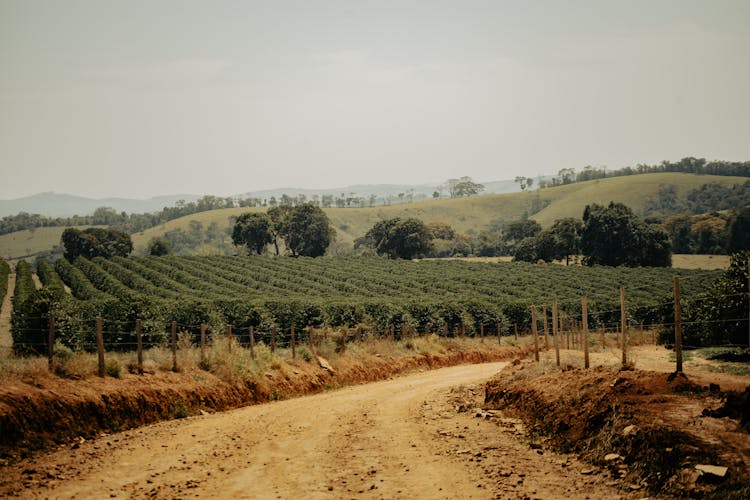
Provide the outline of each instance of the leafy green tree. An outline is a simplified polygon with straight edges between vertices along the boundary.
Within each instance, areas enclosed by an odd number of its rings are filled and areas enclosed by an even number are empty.
[[[750,250],[750,207],[744,207],[730,220],[728,231],[728,248],[730,252],[738,252],[748,250]]]
[[[239,216],[233,228],[232,236],[232,240],[235,245],[242,245],[246,246],[250,252],[260,255],[264,252],[266,246],[274,241],[273,234],[273,222],[269,214],[249,212]]]
[[[411,259],[428,253],[432,248],[433,233],[421,220],[414,218],[404,219],[394,218],[378,222],[368,231],[360,243],[365,242],[373,246],[379,255],[385,255],[393,259]]]
[[[278,206],[274,204],[271,208],[268,209],[267,214],[272,222],[271,230],[272,241],[274,245],[275,253],[278,257],[280,253],[279,246],[279,240],[283,238],[283,233],[286,222],[291,209],[289,206]]]
[[[671,249],[666,231],[653,225],[646,224],[637,218],[630,208],[620,203],[611,202],[607,207],[596,204],[589,205],[585,208],[581,236],[581,247],[584,259],[586,265],[667,266],[671,264]]]
[[[83,256],[89,259],[99,256],[106,258],[110,258],[114,256],[127,256],[133,251],[133,245],[130,235],[124,232],[110,229],[100,228],[89,228],[82,231],[75,228],[68,228],[63,233],[60,240],[65,248],[64,257],[70,261],[74,260],[79,256]]]
[[[320,208],[310,203],[305,203],[291,208],[281,220],[281,226],[278,230],[284,240],[287,247],[293,256],[301,256],[316,257],[324,255],[326,250],[335,237],[335,232],[325,212]]]
[[[484,185],[474,182],[469,176],[465,176],[458,179],[449,179],[446,183],[446,187],[451,197],[460,197],[476,195],[485,189]]]
[[[542,230],[541,225],[534,220],[528,219],[511,222],[503,232],[502,241],[507,244],[513,245],[526,238],[532,238],[538,235]]]
[[[692,305],[685,310],[684,343],[695,346],[712,346],[729,344],[740,345],[748,345],[748,327],[747,323],[748,313],[748,262],[750,258],[750,251],[744,251],[732,255],[729,269],[709,287],[703,299],[694,301]]]
[[[553,259],[565,259],[567,265],[569,265],[571,256],[579,255],[581,250],[581,234],[583,225],[581,220],[573,218],[563,218],[555,221],[549,231],[551,232],[554,238],[554,244]]]
[[[515,261],[532,262],[536,262],[538,257],[537,250],[537,246],[539,242],[536,237],[527,237],[522,240],[516,245],[513,260]]]
[[[148,249],[149,255],[154,256],[163,256],[167,255],[171,253],[171,244],[166,238],[162,237],[154,237],[149,241],[148,245]]]

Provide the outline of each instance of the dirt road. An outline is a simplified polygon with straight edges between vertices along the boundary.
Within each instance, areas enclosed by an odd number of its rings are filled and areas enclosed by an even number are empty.
[[[0,493],[15,493],[31,497],[81,498],[184,497],[308,498],[519,498],[539,496],[545,498],[617,498],[618,491],[605,485],[607,476],[569,457],[530,447],[526,439],[518,439],[523,425],[507,419],[476,418],[475,411],[457,411],[480,404],[484,393],[467,385],[484,381],[505,366],[504,362],[446,368],[302,398],[243,408],[235,411],[171,421],[74,445],[4,468]]]

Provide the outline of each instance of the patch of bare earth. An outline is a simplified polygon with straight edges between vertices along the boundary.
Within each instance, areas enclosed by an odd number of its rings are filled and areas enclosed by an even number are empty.
[[[577,454],[589,463],[605,468],[609,484],[637,496],[657,494],[661,497],[689,497],[746,498],[750,495],[750,436],[742,422],[747,419],[747,396],[739,392],[723,392],[712,374],[693,372],[689,375],[642,370],[619,370],[614,367],[601,366],[587,370],[569,367],[561,370],[550,363],[537,364],[525,362],[503,372],[487,385],[486,407],[501,411],[503,415],[521,419],[527,426],[532,439],[556,449]]]

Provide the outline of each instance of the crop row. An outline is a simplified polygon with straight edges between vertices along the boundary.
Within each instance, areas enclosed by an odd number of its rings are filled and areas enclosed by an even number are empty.
[[[167,257],[135,258],[59,260],[54,267],[41,260],[37,266],[44,288],[33,295],[33,282],[26,296],[32,298],[14,322],[14,337],[18,343],[46,328],[45,318],[54,317],[62,339],[73,346],[90,343],[94,318],[101,315],[107,323],[107,341],[113,345],[132,344],[135,320],[142,320],[147,342],[160,342],[174,320],[182,330],[197,334],[201,324],[207,324],[212,332],[223,331],[228,324],[242,331],[252,326],[261,340],[273,329],[278,329],[280,342],[288,338],[290,327],[301,329],[308,326],[361,327],[374,333],[397,332],[405,325],[419,332],[436,332],[451,335],[460,330],[469,334],[496,333],[499,325],[504,332],[526,328],[530,322],[530,306],[558,302],[570,315],[580,314],[580,296],[588,295],[591,326],[615,323],[619,318],[619,286],[625,286],[629,319],[648,323],[669,322],[673,269],[544,266],[522,263],[482,263],[455,261],[395,261],[377,258],[328,259],[249,257]],[[681,271],[684,297],[700,292],[719,275],[716,271]],[[65,292],[63,283],[69,287],[72,295]]]

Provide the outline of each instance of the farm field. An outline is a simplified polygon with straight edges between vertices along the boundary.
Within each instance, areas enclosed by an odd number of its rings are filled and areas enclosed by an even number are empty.
[[[55,312],[60,339],[72,346],[92,346],[94,317],[103,316],[107,324],[105,342],[132,344],[135,319],[142,319],[146,342],[157,343],[163,341],[171,323],[176,322],[179,329],[197,335],[203,323],[214,333],[230,327],[243,331],[252,326],[266,341],[274,328],[279,329],[280,340],[289,339],[290,329],[327,326],[360,329],[370,334],[437,333],[447,335],[508,332],[529,327],[531,305],[559,303],[562,311],[579,314],[581,295],[587,295],[592,326],[614,326],[619,320],[619,286],[625,287],[630,321],[650,323],[671,315],[672,276],[681,275],[684,299],[700,293],[719,275],[720,271],[566,266],[500,262],[495,264],[459,261],[398,261],[376,258],[178,257],[159,257],[77,260],[72,264],[60,259],[54,267],[42,260],[37,266],[42,283],[56,298]],[[47,312],[24,299],[35,289],[28,267],[18,267],[17,274],[22,286],[16,289],[18,303],[28,304],[14,314],[14,324],[18,325],[17,345],[44,344]]]

